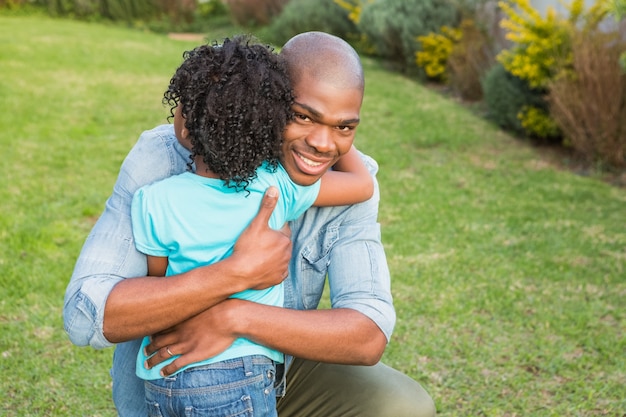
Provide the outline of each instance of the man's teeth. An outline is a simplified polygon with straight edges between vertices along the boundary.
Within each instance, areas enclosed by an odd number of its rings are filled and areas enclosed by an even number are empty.
[[[323,163],[313,161],[299,154],[298,153],[299,158],[308,165],[312,167],[316,167],[321,165]]]

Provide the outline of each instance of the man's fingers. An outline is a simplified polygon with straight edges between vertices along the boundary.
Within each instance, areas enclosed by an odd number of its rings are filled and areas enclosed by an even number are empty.
[[[169,331],[167,332],[162,332],[152,336],[150,339],[150,343],[146,345],[144,349],[147,356],[157,352],[170,346],[170,350],[172,349],[171,346],[172,344],[177,342],[176,336],[170,336]]]
[[[161,371],[161,375],[165,377],[170,375],[176,372],[186,366],[192,363],[198,362],[206,358],[198,357],[194,357],[192,352],[188,354],[180,356],[170,363],[164,367],[163,367]]]
[[[278,191],[276,187],[270,186],[266,191],[263,198],[257,215],[252,221],[253,224],[256,223],[260,226],[267,226],[270,218],[275,207],[277,203],[278,197]]]
[[[148,370],[155,366],[165,361],[177,356],[179,353],[176,345],[170,345],[172,346],[167,346],[159,349],[150,357],[146,360],[144,365]]]

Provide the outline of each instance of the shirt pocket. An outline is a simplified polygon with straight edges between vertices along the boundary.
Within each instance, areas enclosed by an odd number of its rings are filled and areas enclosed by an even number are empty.
[[[323,292],[329,264],[330,262],[330,253],[334,244],[336,243],[339,237],[339,231],[337,226],[331,226],[319,231],[317,235],[309,238],[300,255],[299,266],[300,284],[302,287],[302,301],[305,309],[313,309],[317,308]]]

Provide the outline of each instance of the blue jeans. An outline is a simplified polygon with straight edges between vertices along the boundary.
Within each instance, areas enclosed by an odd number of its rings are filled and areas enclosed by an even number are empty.
[[[171,377],[145,381],[146,402],[149,417],[167,417],[171,416],[186,417],[224,417],[228,416],[247,417],[276,417],[275,370],[275,363],[268,358],[257,354],[196,367],[190,368]]]

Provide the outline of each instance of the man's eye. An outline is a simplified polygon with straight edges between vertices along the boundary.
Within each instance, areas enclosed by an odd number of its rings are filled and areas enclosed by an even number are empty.
[[[351,131],[355,128],[352,126],[337,126],[337,129],[341,131],[346,133]]]
[[[295,118],[299,120],[306,121],[310,120],[309,117],[303,114],[299,113],[295,113]]]

